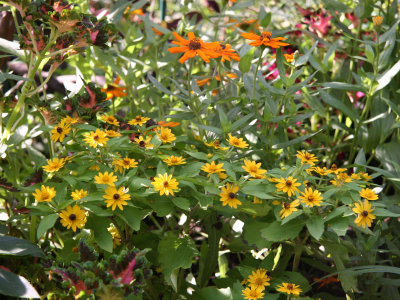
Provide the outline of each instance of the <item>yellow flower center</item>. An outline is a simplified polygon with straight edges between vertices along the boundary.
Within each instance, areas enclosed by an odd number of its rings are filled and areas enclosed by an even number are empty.
[[[173,163],[177,163],[178,161],[179,160],[175,157],[171,158],[170,162]]]
[[[188,46],[190,50],[197,50],[201,48],[200,38],[196,38],[191,40],[190,41]]]
[[[259,277],[259,279],[258,277],[255,281],[255,284],[259,286],[264,285],[264,283],[263,279]]]

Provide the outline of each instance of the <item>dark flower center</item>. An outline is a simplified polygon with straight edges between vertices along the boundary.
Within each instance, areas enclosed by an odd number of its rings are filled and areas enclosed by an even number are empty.
[[[117,193],[113,195],[113,199],[115,200],[118,200],[120,197],[121,196]]]
[[[215,140],[217,141],[214,141],[214,145],[217,147],[221,146],[220,145],[220,141],[219,140]]]
[[[290,207],[290,203],[284,202],[283,205],[285,209],[289,209]]]
[[[140,141],[139,144],[140,147],[144,147],[145,146],[145,142],[144,141]]]
[[[69,217],[69,218],[71,221],[75,221],[76,219],[76,215],[75,214],[71,214]]]
[[[228,197],[232,199],[236,198],[236,194],[232,192],[230,192],[228,196],[230,196]]]
[[[364,211],[360,214],[364,217],[367,217],[368,215],[368,211]]]
[[[168,187],[169,183],[168,181],[164,181],[163,183],[164,187]]]
[[[313,202],[314,201],[314,197],[311,195],[309,196],[307,197],[309,198],[307,198],[309,202]]]
[[[226,45],[225,44],[220,44],[220,45],[223,51],[226,47]]]
[[[191,40],[190,41],[188,46],[190,50],[197,50],[201,48],[200,38],[196,38]]]
[[[64,131],[63,130],[61,127],[57,127],[56,131],[60,134]]]
[[[138,116],[134,119],[137,121],[141,121],[142,120],[140,116]]]
[[[287,180],[286,183],[286,184],[287,187],[291,187],[292,185],[292,181],[291,180]]]
[[[269,39],[271,36],[272,35],[268,32],[263,32],[260,37],[261,40],[265,39]]]
[[[292,284],[288,284],[287,287],[288,290],[293,290],[293,285]]]
[[[99,141],[99,137],[96,133],[93,137],[93,140],[97,141],[98,139]]]

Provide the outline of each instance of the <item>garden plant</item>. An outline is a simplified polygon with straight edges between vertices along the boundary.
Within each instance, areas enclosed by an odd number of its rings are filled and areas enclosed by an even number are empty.
[[[202,300],[277,299],[400,299],[400,33],[400,7],[397,0],[312,0],[294,1],[222,0],[176,1],[0,0],[0,293],[2,298],[79,299],[188,299]]]

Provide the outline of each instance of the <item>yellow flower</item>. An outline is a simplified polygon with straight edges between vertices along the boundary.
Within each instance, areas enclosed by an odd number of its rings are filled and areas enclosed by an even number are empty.
[[[158,127],[156,133],[159,138],[164,144],[168,143],[172,143],[176,138],[174,134],[172,133],[171,129],[164,127]]]
[[[296,200],[290,203],[288,202],[283,202],[282,205],[282,209],[280,212],[281,219],[285,218],[291,215],[294,212],[299,210],[295,207],[299,206],[300,202],[299,200]]]
[[[320,203],[323,198],[322,196],[321,198],[321,193],[317,190],[313,191],[312,188],[306,188],[304,194],[302,191],[302,196],[299,196],[300,200],[301,199],[303,200],[300,202],[304,203],[309,206],[313,207],[314,205],[317,206],[321,206],[321,204]]]
[[[352,209],[354,213],[358,214],[358,215],[354,222],[358,225],[356,226],[362,226],[364,229],[366,224],[369,228],[371,226],[372,222],[376,217],[376,216],[371,213],[374,209],[371,209],[371,206],[367,199],[366,201],[365,199],[364,204],[360,201],[360,203],[355,203],[355,208]]]
[[[326,167],[321,168],[319,167],[314,167],[313,170],[315,172],[322,176],[324,176],[330,173],[330,169],[329,171]]]
[[[350,177],[355,180],[361,180],[361,176],[359,174],[353,173],[352,173]]]
[[[164,195],[164,194],[168,196],[170,193],[173,197],[174,195],[174,190],[178,190],[178,184],[179,184],[175,178],[172,178],[172,175],[168,175],[167,173],[164,173],[164,175],[158,173],[158,177],[155,177],[153,182],[152,183],[153,186],[156,191],[160,191],[160,195]]]
[[[344,168],[337,168],[336,164],[332,164],[331,169],[330,167],[330,172],[333,173],[337,174],[345,172],[348,169]]]
[[[229,149],[229,147],[222,147],[220,146],[220,142],[219,140],[215,140],[209,143],[206,143],[205,141],[205,145],[210,147],[214,147],[216,149],[220,149],[224,151]]]
[[[166,163],[167,163],[168,166],[179,165],[186,164],[186,163],[185,159],[181,156],[174,156],[172,155],[162,161]]]
[[[272,279],[266,269],[261,268],[254,271],[253,270],[251,276],[250,274],[248,279],[249,285],[249,287],[253,289],[260,289],[264,290],[265,286],[269,286],[270,285],[269,281]]]
[[[107,137],[107,133],[98,129],[96,129],[96,132],[92,131],[89,133],[84,134],[84,135],[86,138],[84,140],[89,146],[95,148],[99,145],[104,147],[109,139]]]
[[[118,172],[123,173],[123,170],[137,167],[138,163],[135,159],[130,159],[132,158],[124,157],[126,158],[118,159],[113,159],[112,165],[116,166],[115,167],[115,171],[120,171]]]
[[[154,145],[150,143],[150,142],[152,138],[151,136],[146,137],[146,139],[145,140],[143,136],[139,136],[139,138],[135,138],[135,142],[140,148],[151,149],[155,146]]]
[[[117,132],[113,130],[107,130],[105,131],[107,136],[110,137],[120,137],[122,136],[121,133]]]
[[[100,184],[105,184],[110,186],[114,186],[114,182],[118,181],[117,176],[114,176],[113,172],[109,173],[107,172],[101,173],[99,172],[97,176],[94,177],[95,181],[95,183]]]
[[[318,159],[317,159],[314,154],[310,154],[310,153],[303,150],[304,151],[297,151],[298,154],[296,156],[301,160],[301,164],[309,164],[310,166],[314,166],[317,161],[318,163]]]
[[[372,179],[373,178],[369,175],[367,174],[369,173],[362,172],[357,173],[362,177],[364,181],[368,181]]]
[[[263,289],[254,289],[247,287],[249,288],[245,288],[247,289],[242,290],[242,294],[244,297],[244,299],[254,300],[258,299],[262,299],[264,296]]]
[[[105,114],[101,116],[101,118],[103,121],[108,123],[112,125],[119,126],[120,126],[120,123],[119,122],[115,117],[110,115]]]
[[[56,196],[56,192],[54,188],[47,186],[42,185],[40,191],[39,189],[35,189],[35,193],[33,193],[33,195],[36,201],[39,202],[49,202]]]
[[[66,124],[74,124],[78,123],[79,119],[78,118],[70,117],[71,116],[67,116],[60,121],[63,122]]]
[[[381,16],[374,16],[373,18],[372,16],[373,23],[375,27],[376,27],[380,26],[383,20],[383,17]]]
[[[67,134],[71,131],[70,124],[71,123],[67,123],[63,120],[51,130],[51,139],[55,142],[59,141],[62,142]]]
[[[43,165],[43,169],[47,172],[51,173],[52,172],[56,172],[60,170],[65,164],[65,159],[61,158],[62,159],[56,158],[55,158],[51,160],[48,160],[48,165],[44,166]]]
[[[343,184],[347,182],[351,182],[352,180],[350,176],[349,177],[347,173],[341,173],[337,174],[335,179],[330,181],[332,184],[338,187],[342,186]]]
[[[244,140],[243,142],[243,138],[239,138],[235,137],[228,133],[229,139],[226,140],[229,142],[230,146],[231,145],[238,148],[246,148],[249,146]]]
[[[244,163],[245,165],[241,167],[253,177],[259,179],[265,177],[265,175],[264,174],[268,171],[264,169],[259,168],[261,167],[261,163],[257,163],[254,161],[246,160],[245,158]]]
[[[130,195],[127,192],[126,188],[122,186],[118,190],[113,186],[109,186],[105,191],[106,195],[103,195],[103,198],[107,200],[104,201],[107,203],[107,207],[111,207],[113,212],[118,205],[119,210],[123,210],[123,205],[127,205],[126,201],[131,199]]]
[[[218,173],[217,174],[220,180],[223,180],[227,178],[228,177],[226,173],[220,172]]]
[[[253,200],[253,204],[262,204],[263,202],[258,198],[254,196]]]
[[[288,294],[288,295],[292,294],[296,296],[300,296],[299,295],[302,291],[302,290],[299,285],[296,285],[292,283],[288,283],[282,282],[281,286],[278,286],[277,291],[283,292]]]
[[[297,190],[299,193],[299,189],[296,187],[301,185],[302,184],[295,182],[298,180],[292,178],[294,177],[290,176],[286,179],[285,180],[282,176],[277,182],[279,182],[276,186],[278,192],[281,191],[282,191],[288,194],[289,198],[292,194],[294,195]]]
[[[112,225],[106,229],[109,231],[112,236],[113,240],[113,248],[121,244],[121,238],[120,234],[116,228]]]
[[[128,122],[129,125],[135,125],[142,126],[142,124],[146,123],[146,122],[151,119],[147,117],[136,116],[136,117]]]
[[[88,168],[91,170],[99,171],[100,169],[100,167],[96,164],[94,164],[90,167]]]
[[[230,185],[230,183],[227,183],[226,187],[222,187],[222,192],[218,195],[220,195],[220,202],[221,200],[223,206],[229,205],[232,208],[237,208],[237,205],[242,205],[241,201],[237,199],[237,193],[239,189],[239,187],[235,185]]]
[[[210,174],[218,173],[223,172],[226,170],[222,168],[224,164],[223,163],[217,164],[216,165],[214,161],[212,161],[211,164],[207,163],[201,167],[201,170]]]
[[[87,220],[86,218],[87,216],[86,212],[77,205],[72,206],[74,207],[68,206],[67,206],[66,210],[62,210],[59,214],[61,218],[61,224],[68,229],[71,228],[75,232],[77,228],[83,228]]]
[[[362,198],[364,198],[368,200],[378,200],[378,196],[376,195],[374,191],[368,188],[363,188],[359,193]]]
[[[71,193],[71,195],[74,201],[75,200],[79,200],[87,196],[88,192],[84,190],[83,189],[79,190],[76,189],[75,191]]]

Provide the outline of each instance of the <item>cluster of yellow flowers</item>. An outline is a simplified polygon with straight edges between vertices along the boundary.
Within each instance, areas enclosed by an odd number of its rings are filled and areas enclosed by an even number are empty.
[[[245,289],[241,290],[245,300],[246,299],[253,300],[262,299],[264,296],[265,287],[270,286],[270,282],[272,278],[269,272],[263,268],[259,268],[246,278],[241,283],[249,285]],[[292,294],[298,297],[302,291],[301,286],[291,283],[283,282],[277,286],[276,290],[287,294],[288,295]]]

